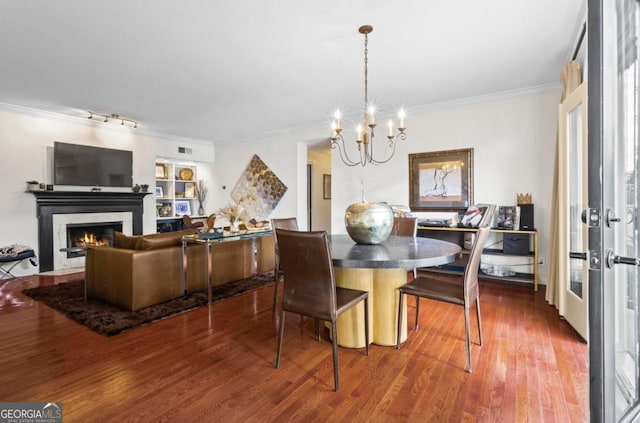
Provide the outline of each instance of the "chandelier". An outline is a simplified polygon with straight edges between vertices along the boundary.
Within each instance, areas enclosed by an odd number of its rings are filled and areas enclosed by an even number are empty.
[[[348,166],[355,166],[360,165],[364,167],[367,163],[380,164],[388,162],[394,155],[398,139],[402,140],[406,139],[404,120],[405,116],[403,109],[399,110],[397,133],[394,134],[394,122],[390,118],[387,123],[388,130],[387,141],[387,145],[385,149],[385,154],[381,157],[374,158],[373,142],[375,134],[374,130],[376,126],[374,114],[375,110],[372,104],[369,104],[368,97],[368,34],[373,31],[373,27],[369,25],[364,25],[359,28],[359,32],[364,35],[365,39],[364,44],[364,104],[365,110],[363,122],[358,124],[356,130],[356,141],[359,159],[356,161],[351,159],[348,154],[342,134],[341,119],[341,114],[339,110],[334,113],[335,120],[332,124],[333,135],[330,139],[331,143],[331,148],[339,151],[341,160]],[[387,154],[390,149],[390,155]]]

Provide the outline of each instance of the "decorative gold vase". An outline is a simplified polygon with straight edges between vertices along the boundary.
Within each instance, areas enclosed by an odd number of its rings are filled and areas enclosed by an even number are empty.
[[[349,205],[345,213],[345,226],[350,237],[358,244],[381,244],[387,239],[391,232],[393,224],[393,213],[390,207],[385,203],[374,203],[362,202]]]

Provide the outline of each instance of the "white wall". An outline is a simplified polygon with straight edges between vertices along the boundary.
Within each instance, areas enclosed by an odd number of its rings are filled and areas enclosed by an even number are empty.
[[[0,185],[0,246],[17,243],[31,246],[37,250],[38,242],[36,199],[32,194],[25,192],[27,179],[52,184],[51,154],[54,141],[64,142],[120,149],[133,151],[133,183],[145,183],[154,188],[154,165],[156,156],[171,157],[210,163],[214,156],[214,148],[210,145],[174,141],[142,134],[138,130],[100,122],[88,121],[85,117],[77,118],[34,111],[26,109],[3,107],[0,111],[0,177],[2,181]],[[156,210],[153,195],[148,195],[144,202],[143,233],[156,232]],[[24,263],[14,269],[17,275],[37,273],[37,269]],[[185,146],[193,149],[192,157],[178,156],[177,146]],[[129,189],[102,188],[106,191],[125,191]],[[204,174],[210,173],[210,169],[203,169]],[[89,191],[89,187],[78,188]]]
[[[332,233],[346,233],[343,221],[344,211],[349,204],[360,201],[360,180],[365,179],[367,201],[385,201],[391,204],[409,204],[408,174],[408,154],[466,148],[474,148],[474,202],[502,205],[516,205],[516,193],[533,193],[535,225],[539,233],[539,244],[540,256],[546,262],[548,247],[551,196],[557,125],[557,110],[561,91],[554,90],[486,100],[472,103],[446,106],[417,115],[410,116],[405,123],[407,127],[407,140],[400,143],[394,159],[384,165],[349,168],[343,164],[337,154],[333,155],[333,166]],[[541,267],[540,275],[542,284],[546,276],[545,267]]]
[[[217,145],[214,176],[210,189],[214,210],[232,202],[231,194],[235,185],[255,153],[261,159],[287,187],[287,191],[270,217],[280,218],[297,216],[300,228],[306,228],[306,144],[297,141],[295,137],[288,137],[273,137],[240,143]]]
[[[411,114],[407,120],[407,140],[400,143],[394,159],[384,165],[348,168],[333,154],[331,168],[321,172],[332,173],[331,232],[344,234],[343,214],[348,205],[361,200],[360,179],[366,180],[366,200],[402,204],[408,204],[408,154],[414,153],[474,147],[474,201],[508,205],[516,204],[516,193],[532,192],[535,206],[535,221],[539,234],[541,257],[546,260],[549,231],[549,214],[557,122],[557,107],[561,92],[557,90],[532,93],[460,104],[440,105],[437,109]],[[155,157],[166,157],[210,163],[214,157],[213,146],[171,140],[143,134],[134,130],[72,118],[10,110],[0,110],[0,142],[2,146],[0,161],[0,195],[4,202],[0,206],[0,245],[18,243],[37,246],[37,222],[34,196],[25,192],[25,181],[33,179],[51,183],[47,154],[54,141],[60,141],[132,150],[134,154],[134,182],[153,185]],[[328,128],[315,128],[305,133],[281,134],[237,144],[216,145],[215,162],[210,170],[199,171],[199,176],[210,175],[206,210],[209,214],[231,201],[231,191],[253,155],[257,154],[287,186],[288,190],[271,217],[297,217],[301,228],[307,228],[306,207],[306,182],[307,150],[305,142],[329,136]],[[144,233],[155,232],[155,202],[150,195],[145,201]],[[191,159],[177,154],[178,145],[194,149]],[[32,274],[35,270],[25,265],[17,274]],[[542,266],[540,274],[542,284],[547,271]]]

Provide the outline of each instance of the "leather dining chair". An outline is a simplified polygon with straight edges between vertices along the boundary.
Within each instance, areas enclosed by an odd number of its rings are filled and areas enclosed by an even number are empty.
[[[450,282],[424,276],[419,277],[399,288],[398,334],[402,325],[402,314],[404,295],[412,295],[416,297],[416,313],[414,330],[418,330],[419,301],[421,297],[463,306],[464,310],[466,343],[467,372],[472,373],[470,330],[470,307],[475,301],[479,338],[479,345],[482,346],[482,336],[478,276],[480,261],[485,242],[490,231],[491,216],[485,215],[484,225],[478,228],[465,269],[462,283]],[[398,335],[396,348],[400,349],[400,339]],[[491,214],[494,209],[490,207],[486,213]]]
[[[274,231],[275,264],[274,273],[274,282],[275,282],[273,303],[272,310],[272,314],[275,315],[277,300],[278,290],[278,286],[280,279],[280,264],[278,246],[278,242],[275,230],[277,229],[298,230],[298,225],[296,217],[291,217],[289,218],[277,218],[271,219],[271,226]]]
[[[391,235],[407,236],[411,236],[415,238],[417,236],[418,218],[416,217],[394,217],[393,226],[392,225]],[[417,276],[417,270],[415,267],[413,270],[413,278],[415,279]]]
[[[285,270],[284,287],[275,367],[279,368],[282,349],[286,312],[291,312],[315,318],[316,335],[320,342],[319,320],[330,322],[333,353],[334,376],[335,392],[339,390],[337,327],[337,316],[364,300],[365,355],[369,355],[368,292],[344,288],[336,287],[334,272],[330,251],[328,234],[324,231],[304,232],[276,229],[276,236],[278,240],[281,264]]]

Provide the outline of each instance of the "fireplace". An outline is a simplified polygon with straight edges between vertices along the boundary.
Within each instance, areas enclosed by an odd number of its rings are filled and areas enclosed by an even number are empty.
[[[68,258],[66,251],[60,251],[68,248],[67,231],[67,225],[80,224],[85,225],[104,222],[122,222],[122,232],[131,235],[141,235],[143,228],[143,199],[149,193],[117,192],[80,192],[58,191],[33,191],[36,198],[38,225],[38,253],[41,272],[83,266],[84,256]]]
[[[118,222],[103,222],[81,223],[72,223],[66,225],[67,245],[66,252],[67,258],[84,256],[86,251],[86,247],[93,246],[113,246],[114,232],[116,231],[123,232],[123,221]]]

